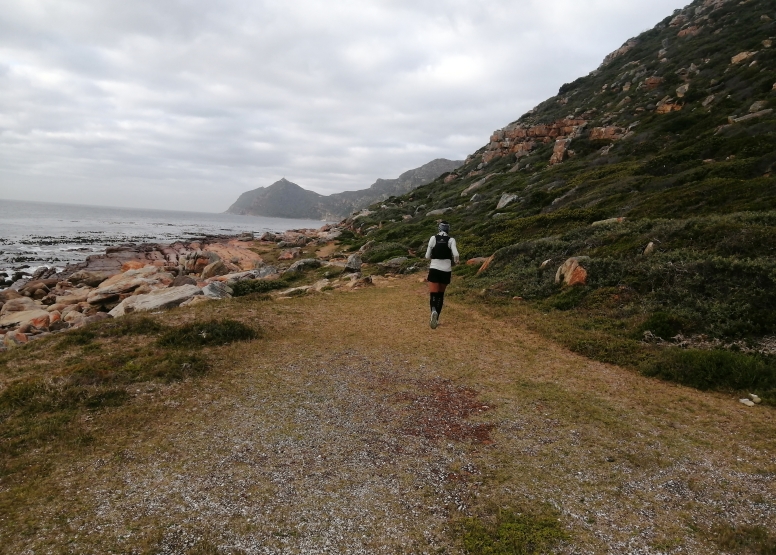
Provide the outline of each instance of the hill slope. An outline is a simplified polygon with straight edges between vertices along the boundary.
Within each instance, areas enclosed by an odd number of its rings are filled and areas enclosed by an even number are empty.
[[[488,269],[475,277],[476,266],[455,269],[465,286],[495,301],[520,297],[545,310],[565,310],[579,326],[566,340],[572,348],[598,358],[662,373],[661,366],[649,366],[643,337],[668,345],[765,350],[776,330],[776,185],[772,170],[776,161],[776,59],[773,3],[763,0],[745,2],[698,0],[610,54],[597,70],[560,88],[559,93],[497,132],[454,173],[400,197],[388,207],[373,206],[371,214],[346,221],[354,233],[351,243],[355,247],[369,240],[420,250],[442,217],[451,222],[464,257],[494,257]],[[573,288],[556,282],[556,271],[569,257],[580,257],[588,277]],[[659,356],[675,357],[669,349]]]
[[[243,193],[226,212],[234,214],[292,218],[327,219],[332,220],[342,218],[373,203],[410,191],[418,186],[428,183],[443,174],[457,169],[463,162],[444,159],[436,159],[418,168],[405,172],[395,179],[379,179],[368,189],[344,192],[326,196],[304,189],[284,178],[268,187],[263,187]]]

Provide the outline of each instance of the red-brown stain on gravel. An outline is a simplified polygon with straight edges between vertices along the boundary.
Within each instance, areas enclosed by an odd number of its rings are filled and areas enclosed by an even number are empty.
[[[416,380],[413,384],[414,392],[406,391],[391,395],[390,402],[403,405],[401,422],[399,429],[402,433],[434,440],[443,438],[456,441],[469,441],[473,443],[489,445],[493,443],[489,433],[495,428],[493,424],[467,421],[471,416],[483,413],[491,409],[491,405],[484,404],[478,399],[479,393],[471,388],[456,386],[448,380]]]

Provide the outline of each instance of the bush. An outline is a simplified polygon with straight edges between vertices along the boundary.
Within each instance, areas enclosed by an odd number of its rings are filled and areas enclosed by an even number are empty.
[[[256,280],[247,280],[239,281],[231,286],[233,290],[233,297],[240,297],[255,293],[267,293],[271,291],[287,287],[287,282],[279,280],[264,280],[258,279]]]
[[[662,351],[657,358],[643,365],[641,369],[643,374],[705,390],[729,390],[759,393],[764,399],[776,393],[776,360],[772,357],[720,350],[705,351],[701,350],[687,350],[676,348],[669,348]]]
[[[644,332],[648,331],[658,337],[664,339],[668,339],[675,336],[684,330],[685,324],[682,319],[664,312],[654,312],[638,330],[639,334],[638,338],[642,337]]]
[[[238,341],[248,341],[260,337],[256,330],[238,321],[228,319],[214,320],[208,322],[188,324],[168,331],[156,343],[161,346],[179,348],[226,344]]]
[[[408,255],[408,249],[403,245],[399,243],[379,243],[375,245],[364,254],[362,258],[364,262],[371,263],[378,263],[397,257]]]
[[[463,521],[461,528],[461,539],[465,551],[473,555],[531,555],[550,552],[557,543],[567,538],[567,534],[563,530],[554,511],[549,511],[545,514],[535,514],[504,509],[498,509],[494,515],[483,518],[470,518]]]

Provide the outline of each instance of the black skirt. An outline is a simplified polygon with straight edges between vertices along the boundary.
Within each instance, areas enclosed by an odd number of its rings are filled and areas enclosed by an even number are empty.
[[[435,269],[430,269],[428,274],[427,281],[434,283],[450,284],[451,280],[451,276],[452,272],[446,272]]]

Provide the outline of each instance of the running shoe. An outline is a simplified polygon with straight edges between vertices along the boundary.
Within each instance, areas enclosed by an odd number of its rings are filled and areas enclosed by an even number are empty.
[[[438,325],[438,314],[436,310],[433,310],[431,313],[430,326],[432,329],[436,329]]]

